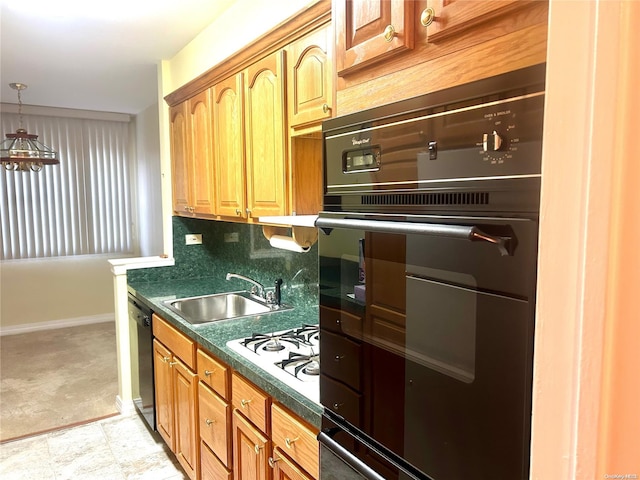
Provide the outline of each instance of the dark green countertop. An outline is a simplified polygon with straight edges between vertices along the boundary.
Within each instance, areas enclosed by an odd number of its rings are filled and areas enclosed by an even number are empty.
[[[186,297],[235,291],[244,289],[246,285],[229,282],[223,279],[213,278],[199,278],[145,283],[130,283],[128,289],[158,315],[266,392],[276,401],[285,406],[311,424],[320,429],[322,407],[297,392],[279,380],[227,347],[226,343],[231,340],[247,337],[254,333],[265,333],[299,327],[305,324],[318,324],[318,307],[301,298],[298,302],[293,294],[285,302],[295,307],[291,310],[268,314],[229,320],[200,325],[193,325],[185,321],[163,305],[163,301]]]

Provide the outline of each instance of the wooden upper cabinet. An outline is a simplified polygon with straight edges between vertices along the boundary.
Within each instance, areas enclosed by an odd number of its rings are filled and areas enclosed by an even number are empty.
[[[192,213],[199,214],[213,214],[215,205],[214,192],[214,170],[212,149],[211,120],[212,115],[211,106],[211,89],[207,89],[191,98],[188,103],[189,123],[188,127],[190,159],[192,163],[191,171],[192,197]]]
[[[173,195],[173,207],[175,212],[179,214],[213,214],[215,205],[214,192],[214,177],[211,126],[211,88],[170,109],[171,145]]]
[[[245,167],[243,101],[243,75],[241,72],[214,86],[213,101],[213,128],[215,166],[217,183],[216,210],[217,215],[241,218],[246,218]]]
[[[293,127],[315,123],[331,117],[334,103],[333,94],[333,72],[332,55],[330,49],[332,45],[332,30],[329,23],[323,27],[307,35],[287,46],[287,100],[289,125]]]
[[[286,127],[284,119],[284,110],[283,51],[278,51],[249,66],[245,71],[245,135],[247,178],[247,215],[252,218],[263,216],[286,214],[286,174],[285,137]]]
[[[528,5],[531,1],[521,0],[495,0],[491,1],[463,0],[427,0],[427,7],[432,8],[435,14],[435,19],[427,28],[427,41],[433,42],[461,33],[479,24]]]
[[[380,61],[390,56],[413,48],[415,27],[414,14],[415,0],[337,0],[334,4],[334,13],[333,18],[336,30],[336,62],[338,75],[342,75]]]
[[[169,108],[170,120],[171,155],[173,197],[173,210],[181,213],[188,212],[189,207],[190,189],[188,171],[187,131],[187,108],[188,100],[175,106]]]

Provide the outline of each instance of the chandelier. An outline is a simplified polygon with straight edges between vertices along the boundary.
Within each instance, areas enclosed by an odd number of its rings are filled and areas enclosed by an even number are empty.
[[[0,161],[6,170],[13,171],[32,171],[36,172],[41,171],[44,165],[60,164],[57,152],[38,141],[38,135],[30,134],[22,127],[22,108],[21,91],[27,88],[27,85],[20,83],[11,83],[10,87],[17,91],[18,101],[19,127],[15,133],[10,133],[6,134],[6,138],[0,145]]]

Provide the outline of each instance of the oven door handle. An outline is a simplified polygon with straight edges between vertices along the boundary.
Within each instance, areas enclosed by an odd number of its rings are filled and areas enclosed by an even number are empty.
[[[381,233],[405,234],[414,234],[427,235],[473,241],[484,241],[496,245],[502,256],[513,254],[513,244],[511,236],[496,236],[485,233],[478,226],[471,226],[425,223],[401,222],[378,220],[342,219],[320,217],[315,221],[315,226],[323,230],[324,234],[330,234],[332,228],[353,229],[364,230]]]
[[[321,431],[318,435],[318,441],[331,451],[335,455],[368,480],[386,480],[372,469],[358,459],[354,455],[325,433]]]

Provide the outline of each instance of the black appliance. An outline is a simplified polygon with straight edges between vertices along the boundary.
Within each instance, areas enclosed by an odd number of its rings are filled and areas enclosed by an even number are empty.
[[[323,122],[325,177],[324,205],[315,226],[319,227],[320,347],[320,398],[324,411],[321,433],[321,479],[369,478],[455,480],[464,478],[502,480],[528,479],[536,274],[545,66],[536,66]]]
[[[137,341],[132,344],[132,363],[137,366],[137,379],[135,374],[132,374],[134,395],[137,394],[134,399],[136,409],[152,430],[156,431],[155,415],[154,373],[153,368],[153,342],[152,319],[152,310],[129,292],[128,297],[128,309],[130,321],[134,324],[137,335]]]

